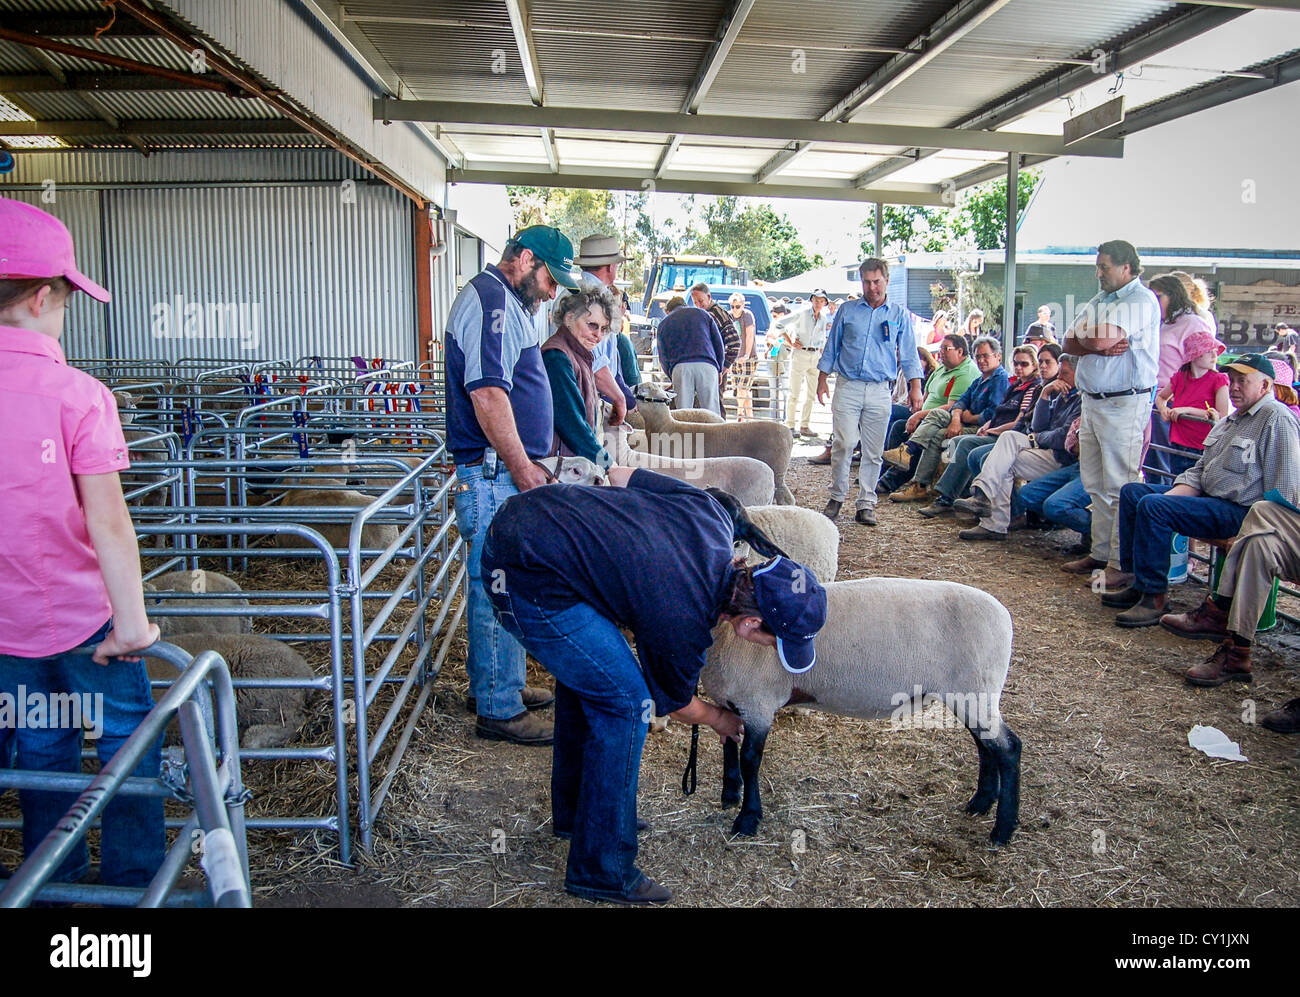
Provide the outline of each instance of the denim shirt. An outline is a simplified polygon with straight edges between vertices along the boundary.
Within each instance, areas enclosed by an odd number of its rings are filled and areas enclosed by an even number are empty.
[[[1009,390],[1010,378],[1005,368],[999,366],[989,376],[984,376],[969,386],[954,406],[954,411],[964,410],[979,414],[979,424],[987,423],[992,420],[998,406]]]
[[[882,382],[892,384],[898,376],[900,368],[908,379],[922,380],[923,374],[918,356],[911,314],[904,306],[886,300],[880,307],[873,308],[863,299],[854,299],[839,307],[836,311],[827,342],[817,368],[825,374],[835,373],[846,379],[871,383]]]

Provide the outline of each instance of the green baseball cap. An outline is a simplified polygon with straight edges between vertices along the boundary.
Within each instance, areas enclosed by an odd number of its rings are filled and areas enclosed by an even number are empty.
[[[1272,379],[1276,379],[1276,373],[1272,362],[1262,354],[1254,353],[1241,354],[1230,362],[1220,364],[1220,370],[1229,369],[1244,373],[1257,371]]]
[[[545,263],[552,276],[560,285],[572,290],[578,290],[578,282],[573,274],[574,252],[571,241],[556,228],[544,225],[535,225],[523,229],[516,233],[512,240],[524,248],[531,250],[538,259]]]

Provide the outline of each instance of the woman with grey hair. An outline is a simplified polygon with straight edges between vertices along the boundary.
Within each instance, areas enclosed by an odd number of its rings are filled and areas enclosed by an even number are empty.
[[[597,418],[599,399],[593,368],[593,350],[609,332],[619,307],[609,288],[602,286],[582,289],[566,296],[557,303],[553,315],[557,330],[542,346],[542,357],[551,388],[554,428],[552,455],[581,456],[608,467],[612,461],[597,437]]]

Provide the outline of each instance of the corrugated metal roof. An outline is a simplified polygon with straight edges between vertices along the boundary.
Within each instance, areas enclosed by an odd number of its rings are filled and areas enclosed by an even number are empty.
[[[757,0],[699,107],[701,113],[815,119],[824,115],[902,50],[917,43],[953,9],[955,0]],[[547,105],[586,108],[680,111],[722,28],[731,0],[534,0],[525,6]],[[1013,0],[855,116],[854,121],[950,127],[1099,48],[1107,48],[1188,12],[1186,6],[1159,0],[1109,0],[1104,4],[1083,4],[1075,0]],[[372,46],[403,83],[403,95],[436,100],[526,104],[532,101],[504,0],[345,0],[339,9],[343,28]],[[264,105],[206,91],[96,92],[97,105],[118,118],[209,119],[266,119],[278,116]],[[647,170],[656,164],[670,136],[564,130],[555,139],[565,169],[624,167]],[[689,136],[680,143],[667,171],[744,173],[759,170],[784,143]],[[546,163],[545,147],[534,128],[457,125],[446,130],[471,161],[530,164]],[[815,144],[771,177],[840,180],[858,175],[898,149]],[[109,36],[72,41],[148,63],[189,71],[188,53],[160,37]],[[288,0],[258,0],[254,34],[245,31],[242,58],[249,66],[261,65],[295,14]],[[157,136],[147,140],[158,147],[312,147],[320,144],[308,135],[238,135]],[[892,176],[899,182],[935,183],[998,157],[977,153],[932,156]],[[58,92],[12,95],[19,108],[30,108],[39,121],[94,118],[84,100]],[[75,11],[109,17],[95,0],[0,0],[0,11]],[[43,72],[23,47],[0,42],[0,73]],[[1154,99],[1188,84],[1176,74],[1142,87],[1135,71],[1128,96]],[[166,0],[165,5],[208,27],[226,15],[188,0]],[[1062,112],[1050,106],[1023,119],[1025,130],[1058,133]],[[50,55],[63,70],[105,72],[107,68],[76,56]],[[68,140],[84,148],[122,146],[120,138],[100,136]],[[1286,32],[1262,32],[1279,37],[1278,51],[1296,47]],[[1300,13],[1272,15],[1300,25]],[[325,94],[331,82],[323,77],[315,86]],[[1234,26],[1266,15],[1246,14]]]

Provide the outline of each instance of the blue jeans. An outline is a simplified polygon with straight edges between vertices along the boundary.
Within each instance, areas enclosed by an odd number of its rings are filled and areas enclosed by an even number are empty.
[[[485,585],[480,577],[483,545],[490,523],[501,505],[518,491],[503,465],[494,480],[484,477],[484,464],[468,467],[457,467],[456,474],[459,485],[454,500],[458,530],[469,545],[467,560],[468,588],[468,648],[466,668],[469,677],[470,695],[476,699],[478,716],[500,720],[512,719],[525,711],[522,698],[526,672],[525,652],[517,640],[498,623]]]
[[[1247,507],[1212,497],[1165,496],[1172,486],[1130,483],[1123,486],[1120,493],[1119,532],[1121,570],[1136,574],[1134,587],[1146,594],[1159,594],[1167,591],[1173,534],[1210,539],[1227,539],[1236,536],[1248,511]]]
[[[944,498],[951,501],[964,496],[982,464],[986,454],[981,455],[977,469],[972,470],[969,462],[973,452],[982,449],[991,451],[996,439],[973,434],[957,437],[953,445],[949,465],[937,482],[937,489]]]
[[[595,900],[625,897],[637,889],[643,874],[634,866],[637,854],[636,810],[640,762],[653,703],[637,660],[617,625],[584,602],[561,610],[539,607],[517,593],[499,592],[493,595],[500,621],[519,637],[526,649],[557,679],[551,792],[555,833],[572,835],[565,880],[568,892]]]
[[[11,735],[18,769],[55,772],[81,772],[82,719],[103,728],[95,745],[101,765],[108,762],[154,706],[144,663],[112,659],[106,667],[94,663],[90,655],[67,652],[43,658],[25,658],[0,654],[0,692],[13,702],[30,702],[38,694],[47,705],[48,724],[0,732]],[[102,816],[100,880],[107,885],[142,886],[148,883],[162,863],[165,846],[163,799],[117,795],[107,806]],[[78,798],[76,793],[23,790],[18,794],[23,815],[22,835],[24,854],[30,856]],[[81,838],[55,873],[54,880],[69,882],[83,878],[90,868],[85,838]],[[144,755],[131,775],[155,780],[161,772],[161,735]],[[55,708],[54,695],[75,695],[82,704],[81,718]],[[112,627],[110,621],[85,643],[92,646],[100,642]],[[0,757],[8,752],[0,746]]]
[[[1079,532],[1085,542],[1091,537],[1091,516],[1088,509],[1091,499],[1081,483],[1079,465],[1075,463],[1048,474],[1024,485],[1019,490],[1019,498],[1025,509],[1041,516],[1048,521]]]

